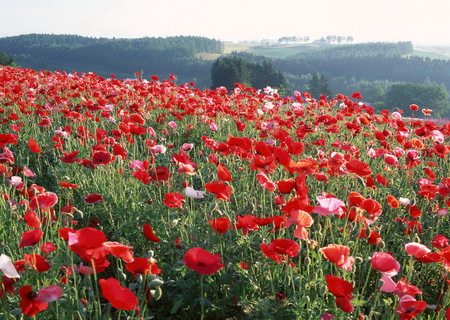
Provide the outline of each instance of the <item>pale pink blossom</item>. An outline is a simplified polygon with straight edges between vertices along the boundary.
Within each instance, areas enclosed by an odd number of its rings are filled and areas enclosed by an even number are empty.
[[[328,215],[335,214],[339,215],[343,213],[343,209],[340,207],[345,206],[345,203],[338,199],[333,197],[329,197],[319,196],[316,198],[319,203],[319,205],[314,208],[313,212],[322,215]]]
[[[186,187],[184,191],[185,195],[190,198],[199,199],[204,198],[204,191],[195,190],[194,188],[190,187]]]

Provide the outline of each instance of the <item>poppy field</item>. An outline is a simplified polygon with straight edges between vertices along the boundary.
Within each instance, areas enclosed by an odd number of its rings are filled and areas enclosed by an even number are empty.
[[[178,84],[175,75],[164,81],[154,76],[146,78],[137,73],[134,79],[103,78],[95,74],[38,71],[0,66],[0,278],[0,318],[5,319],[382,319],[450,319],[450,225],[448,212],[450,205],[450,123],[432,118],[432,106],[411,105],[405,110],[375,112],[363,102],[363,94],[314,99],[307,93],[296,92],[290,97],[281,97],[270,86],[261,91],[238,84],[233,89],[199,90],[194,83]]]

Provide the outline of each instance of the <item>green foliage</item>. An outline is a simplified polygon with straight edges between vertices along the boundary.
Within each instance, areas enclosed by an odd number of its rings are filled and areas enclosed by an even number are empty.
[[[0,65],[7,66],[16,66],[16,64],[13,58],[4,53],[5,52],[0,51]]]
[[[410,104],[416,104],[425,108],[429,108],[433,110],[433,116],[450,116],[450,104],[448,100],[448,94],[442,87],[437,84],[433,84],[425,85],[427,84],[404,83],[393,84],[386,94],[386,102],[389,107],[401,108],[406,110]]]
[[[331,97],[332,93],[329,87],[328,81],[324,74],[312,73],[310,76],[310,80],[308,84],[308,91],[311,95],[314,98],[318,98],[322,95],[324,95],[328,97]]]
[[[94,38],[71,35],[30,34],[13,37],[0,38],[0,48],[14,57],[21,66],[34,69],[57,70],[84,72],[93,72],[108,78],[112,72],[118,77],[123,78],[132,77],[135,71],[143,71],[147,76],[156,75],[163,78],[167,78],[168,74],[177,74],[180,81],[187,82],[199,79],[198,86],[206,86],[211,62],[197,58],[195,55],[200,52],[221,53],[224,49],[221,41],[202,37],[184,36],[161,38],[114,39],[102,38]]]
[[[259,63],[257,62],[250,62],[236,55],[232,55],[225,57],[216,59],[212,66],[211,71],[212,89],[223,86],[230,90],[230,89],[234,88],[234,84],[238,83],[253,87],[258,89],[262,89],[268,86],[279,88],[286,88],[287,84],[286,79],[282,72],[279,72],[275,70],[270,60],[266,59]]]

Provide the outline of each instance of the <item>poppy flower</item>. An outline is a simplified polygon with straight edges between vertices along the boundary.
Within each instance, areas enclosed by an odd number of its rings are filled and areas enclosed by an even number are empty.
[[[265,255],[278,263],[283,262],[287,260],[286,256],[293,257],[298,256],[300,248],[299,244],[295,241],[290,239],[273,239],[269,245],[265,244],[266,243],[261,243],[260,247],[262,251]]]
[[[60,187],[68,188],[72,188],[75,189],[79,187],[75,184],[69,183],[70,182],[61,181],[60,183]]]
[[[164,204],[169,207],[172,208],[178,208],[183,209],[182,204],[183,206],[184,197],[182,194],[176,193],[166,193],[164,199]]]
[[[392,195],[388,195],[387,198],[387,202],[390,207],[395,208],[399,208],[400,204],[399,200],[394,196]]]
[[[415,104],[412,104],[408,107],[413,111],[418,111],[419,110],[419,106]]]
[[[30,138],[28,142],[28,146],[31,152],[37,153],[41,153],[41,149],[34,139]]]
[[[40,255],[36,254],[24,254],[24,259],[25,265],[29,267],[27,268],[33,269],[40,273],[48,271],[51,267],[49,263]]]
[[[400,265],[391,254],[383,252],[377,252],[372,255],[372,256],[370,260],[373,268],[389,276],[393,276],[397,275],[400,269]]]
[[[206,183],[205,185],[205,189],[209,192],[215,194],[215,197],[220,200],[230,200],[232,191],[231,187],[223,183],[215,181],[216,182]]]
[[[147,258],[135,257],[133,261],[125,264],[125,268],[136,276],[141,275],[152,275],[150,274],[156,275],[161,273],[162,271],[156,264],[156,260],[153,258]]]
[[[343,279],[333,275],[327,274],[326,279],[328,290],[335,296],[336,300],[336,304],[342,311],[347,312],[353,312],[354,308],[350,301],[353,297],[352,292],[353,294],[354,289],[352,285],[348,282]]]
[[[350,247],[336,244],[331,244],[326,247],[320,248],[319,250],[324,256],[327,259],[331,262],[336,264],[338,268],[342,268],[347,271],[351,271],[352,267],[354,263],[354,258],[349,257],[350,251]]]
[[[25,220],[25,221],[30,228],[40,228],[42,224],[41,225],[41,220],[40,220],[38,215],[37,215],[36,211],[32,210],[28,210],[26,214],[23,216],[23,220]]]
[[[22,238],[19,247],[20,248],[31,246],[38,243],[41,240],[44,233],[42,230],[36,229],[35,229],[22,233]]]
[[[222,181],[233,181],[233,179],[230,172],[229,171],[225,166],[219,163],[217,167],[218,173],[218,178]]]
[[[103,196],[99,194],[95,193],[89,193],[88,195],[84,197],[84,202],[87,204],[92,204],[102,202],[104,201]]]
[[[56,194],[52,192],[45,192],[40,194],[36,194],[35,196],[30,199],[30,203],[29,205],[32,210],[49,208],[53,206],[58,202],[58,198]]]
[[[427,308],[427,303],[424,301],[417,301],[413,296],[409,295],[405,295],[400,298],[400,299],[398,303],[397,313],[400,313],[400,319],[412,319]]]
[[[196,199],[200,199],[204,198],[204,191],[195,190],[194,188],[187,186],[184,192],[187,197]]]
[[[117,309],[126,310],[138,310],[138,299],[134,293],[130,290],[122,286],[117,279],[113,278],[109,278],[107,279],[100,279],[99,283],[103,297],[110,302],[113,307]]]
[[[31,317],[48,308],[48,303],[40,301],[37,296],[35,292],[33,292],[32,287],[28,285],[19,288],[19,294],[21,298],[20,305],[22,313],[26,315]]]
[[[277,185],[269,179],[265,173],[261,172],[255,175],[258,181],[266,190],[271,191],[275,191],[277,187]]]
[[[189,269],[197,272],[203,275],[207,275],[214,274],[222,268],[226,266],[221,263],[221,256],[218,254],[213,254],[201,248],[190,248],[184,256],[183,262]]]
[[[95,151],[92,155],[92,164],[95,165],[105,165],[110,163],[114,161],[115,160],[115,156],[112,154],[106,151]]]
[[[225,217],[220,217],[222,218],[212,219],[214,220],[209,220],[209,223],[214,230],[215,231],[220,234],[222,234],[226,233],[229,228],[230,224],[230,220],[229,219]]]
[[[347,168],[348,172],[353,173],[359,176],[360,177],[368,176],[368,175],[372,174],[372,172],[368,164],[365,163],[361,161],[354,159],[345,163],[345,167]]]
[[[259,227],[253,215],[249,214],[250,215],[241,216],[243,215],[237,215],[237,220],[239,221],[235,224],[233,228],[237,230],[242,229],[243,236],[244,235],[248,235],[248,231],[255,231],[259,229]]]
[[[319,202],[319,206],[315,207],[313,211],[315,213],[317,213],[321,215],[328,215],[335,214],[340,215],[343,213],[343,209],[341,207],[345,206],[345,203],[338,199],[334,197],[317,196],[317,201]]]
[[[305,211],[301,210],[293,210],[289,215],[286,222],[287,226],[288,227],[294,224],[296,225],[296,229],[294,231],[294,236],[299,239],[307,240],[308,238],[308,229],[305,229],[311,227],[314,222],[314,221],[310,214]]]
[[[279,191],[284,194],[288,194],[292,191],[295,186],[295,180],[293,179],[289,179],[287,180],[283,180],[277,181],[277,183],[278,191]]]
[[[20,278],[20,276],[14,266],[10,258],[4,254],[1,254],[0,257],[0,269],[6,277],[11,278]]]
[[[143,226],[143,233],[146,238],[150,241],[159,243],[160,241],[160,240],[154,233],[152,228],[150,224],[146,223]]]

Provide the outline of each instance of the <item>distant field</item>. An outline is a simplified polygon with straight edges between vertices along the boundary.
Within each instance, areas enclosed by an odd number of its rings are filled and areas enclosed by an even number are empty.
[[[312,47],[317,46],[312,44],[294,45],[284,45],[280,46],[270,45],[263,45],[256,43],[225,43],[224,50],[224,54],[229,54],[234,51],[241,52],[247,52],[259,55],[275,58],[285,58],[296,54]],[[222,55],[216,54],[202,52],[202,53],[197,54],[198,57],[209,60],[213,60]]]
[[[447,59],[450,58],[450,45],[448,46],[414,46],[414,50],[427,53],[428,54],[435,54],[439,56],[443,56],[447,58]]]
[[[288,45],[263,45],[256,43],[224,43],[224,50],[223,54],[229,54],[234,51],[243,52],[241,51],[274,58],[284,58],[295,55],[303,51],[318,46],[314,44]],[[413,55],[428,57],[432,59],[450,59],[450,46],[415,46]],[[204,52],[197,55],[200,57],[209,60],[213,60],[221,56],[221,54],[208,53]]]

